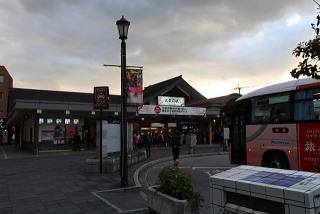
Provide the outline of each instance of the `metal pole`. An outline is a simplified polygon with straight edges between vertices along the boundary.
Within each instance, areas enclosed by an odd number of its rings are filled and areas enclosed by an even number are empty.
[[[117,67],[121,68],[121,65],[106,64],[103,64],[103,66],[110,67]],[[125,67],[129,69],[130,68],[136,68],[141,69],[144,67],[142,66],[127,66]]]
[[[122,107],[121,116],[121,185],[124,186],[128,186],[128,174],[127,155],[127,109],[126,111],[127,103],[127,98],[126,87],[127,83],[126,72],[126,44],[124,39],[122,39],[121,46],[121,88],[122,102],[121,109]]]
[[[100,174],[102,174],[102,109],[100,109]]]
[[[35,116],[34,121],[33,140],[34,143],[33,144],[34,146],[33,155],[39,155],[39,141],[38,143],[39,139],[38,137],[39,133],[39,114],[36,112]],[[22,133],[22,127],[20,127],[20,133]],[[21,136],[19,140],[20,142],[21,140]],[[15,137],[17,137],[16,135]]]

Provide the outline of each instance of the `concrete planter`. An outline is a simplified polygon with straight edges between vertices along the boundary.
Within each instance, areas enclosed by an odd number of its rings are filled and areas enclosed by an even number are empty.
[[[113,158],[103,158],[102,163],[102,171],[105,172],[114,172],[119,170],[120,168],[120,157],[115,157]],[[100,159],[98,158],[90,158],[86,159],[86,171],[90,173],[95,173],[100,172]],[[141,151],[141,152],[134,153],[132,154],[128,154],[128,165],[130,165],[134,164],[138,162],[146,159],[146,153],[145,151]]]
[[[147,202],[149,209],[156,212],[160,214],[192,214],[192,211],[190,206],[187,200],[179,200],[175,198],[157,191],[156,191],[154,187],[150,187],[146,190],[147,198]]]

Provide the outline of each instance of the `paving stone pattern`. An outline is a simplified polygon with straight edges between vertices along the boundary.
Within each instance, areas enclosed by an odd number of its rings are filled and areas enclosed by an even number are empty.
[[[103,212],[108,214],[117,213],[114,209],[92,194],[91,192],[119,188],[120,186],[120,179],[119,172],[100,175],[101,174],[87,173],[85,170],[85,162],[86,158],[94,156],[94,153],[83,153],[67,155],[57,155],[46,157],[21,158],[17,159],[0,159],[0,214],[8,214],[37,213],[41,214],[86,213],[98,214]],[[149,161],[165,157],[172,156],[171,152],[171,148],[153,148],[151,152],[151,158],[129,167],[129,185],[134,186],[133,175],[135,170],[143,164]],[[213,152],[218,147],[200,147],[195,150],[195,153],[200,153]],[[185,147],[181,147],[181,155],[189,153],[189,149]]]
[[[107,174],[103,175],[95,174],[89,174],[85,172],[85,159],[91,154],[83,154],[79,155],[17,159],[0,160],[0,214],[10,213],[14,214],[23,213],[60,213],[116,213],[113,209],[90,193],[90,192],[106,189],[119,188],[120,180],[118,174]]]

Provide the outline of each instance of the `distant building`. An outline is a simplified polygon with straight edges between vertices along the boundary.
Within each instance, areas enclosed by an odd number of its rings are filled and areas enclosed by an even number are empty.
[[[6,118],[7,116],[8,95],[8,93],[9,89],[13,87],[13,80],[12,78],[5,67],[5,66],[0,65],[0,118]]]

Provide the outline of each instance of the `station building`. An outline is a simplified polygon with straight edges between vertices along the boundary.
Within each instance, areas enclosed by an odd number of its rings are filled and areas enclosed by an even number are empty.
[[[8,94],[7,100],[3,99],[7,104],[7,129],[9,132],[10,140],[15,143],[18,147],[29,150],[36,154],[43,151],[62,150],[68,150],[72,147],[71,143],[76,131],[80,134],[85,142],[85,147],[96,147],[96,126],[97,122],[100,118],[99,112],[93,108],[93,93],[87,93],[60,91],[43,90],[16,88],[12,88],[12,79],[7,71],[3,73],[5,82],[9,86],[1,93]],[[177,130],[182,134],[191,130],[195,132],[200,133],[198,137],[198,143],[202,143],[207,144],[216,143],[214,137],[214,131],[216,127],[221,126],[221,108],[231,100],[235,99],[240,96],[236,94],[211,99],[207,99],[184,80],[182,75],[145,87],[143,93],[143,105],[127,105],[128,120],[133,132],[140,132],[151,131],[155,137],[159,132],[163,133],[166,142],[170,142],[170,135],[172,131]],[[110,123],[120,123],[121,119],[121,95],[110,95],[109,105],[109,109],[102,111],[102,118]]]

